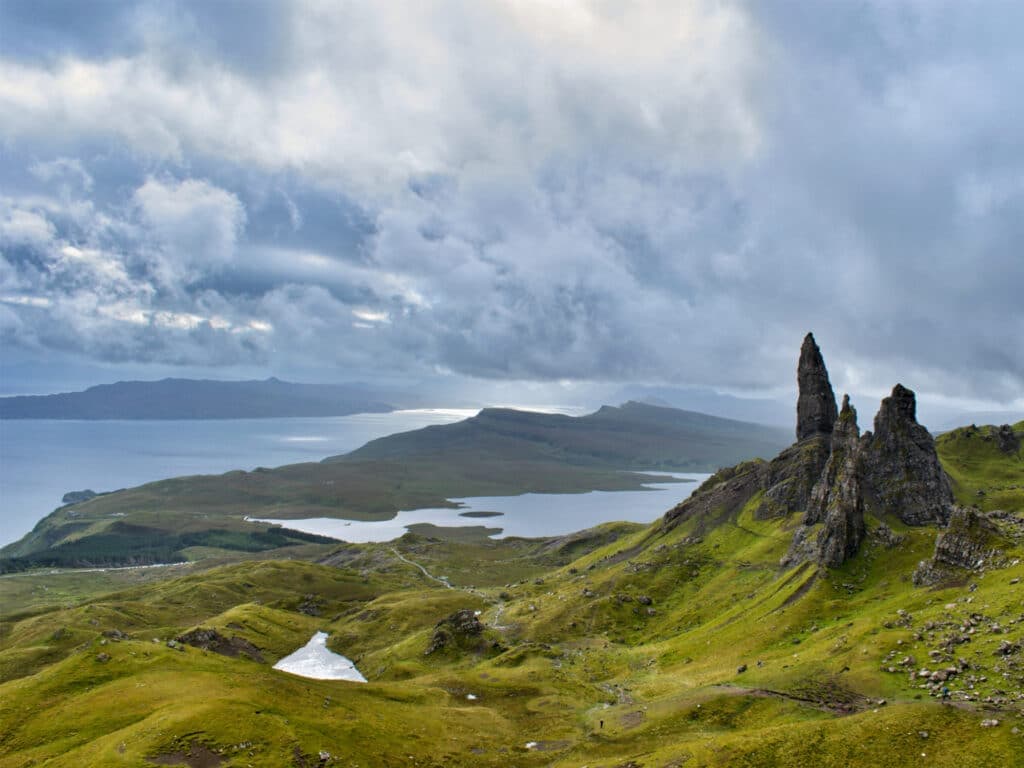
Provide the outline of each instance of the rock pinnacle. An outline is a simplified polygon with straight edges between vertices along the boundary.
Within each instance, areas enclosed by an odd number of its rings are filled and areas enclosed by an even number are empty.
[[[803,342],[797,372],[799,395],[797,406],[797,441],[821,434],[831,434],[838,415],[834,392],[831,386],[823,358],[812,334],[808,333]]]

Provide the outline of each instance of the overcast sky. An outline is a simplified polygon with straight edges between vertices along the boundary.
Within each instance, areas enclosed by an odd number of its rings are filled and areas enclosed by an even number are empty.
[[[792,390],[799,343],[807,330],[816,332],[838,389],[880,395],[898,380],[928,395],[978,407],[1024,408],[1024,7],[1010,2],[617,2],[499,0],[451,2],[101,2],[1,0],[0,21],[0,326],[5,391],[48,391],[121,378],[169,375],[269,376],[311,380],[450,380],[454,383],[572,389],[635,382],[779,395]]]

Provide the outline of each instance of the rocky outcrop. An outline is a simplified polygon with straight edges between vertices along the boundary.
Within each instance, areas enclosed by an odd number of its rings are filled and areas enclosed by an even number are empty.
[[[934,554],[931,559],[920,563],[913,575],[913,582],[917,585],[932,585],[952,579],[966,571],[976,571],[999,562],[1006,542],[996,525],[984,517],[967,508],[952,507],[946,530],[937,537]]]
[[[803,341],[797,372],[799,394],[797,406],[797,425],[796,432],[797,440],[801,441],[819,435],[830,435],[838,415],[835,398],[821,352],[812,334],[808,333]]]
[[[751,462],[717,472],[687,500],[666,514],[662,527],[665,531],[691,520],[696,536],[728,520],[734,520],[761,494],[752,515],[757,519],[785,518],[798,513],[802,516],[782,565],[795,565],[810,561],[825,567],[836,567],[855,555],[867,536],[866,513],[879,518],[880,543],[894,547],[902,540],[883,523],[889,515],[909,525],[946,524],[953,502],[950,481],[940,466],[932,437],[917,421],[915,393],[897,383],[890,397],[885,398],[874,421],[874,431],[860,436],[856,412],[845,395],[841,412],[837,412],[834,395],[820,350],[810,333],[803,341],[798,368],[797,442],[769,462]]]
[[[95,498],[98,494],[94,491],[90,489],[83,489],[85,490],[74,491],[70,491],[64,494],[62,498],[62,504],[78,504]]]
[[[758,507],[754,512],[754,518],[761,520],[788,516],[794,513],[803,513],[807,508],[814,488],[828,460],[831,450],[830,436],[818,434],[797,443],[786,449],[768,464],[763,485],[765,492]]]
[[[818,479],[811,492],[801,527],[797,530],[789,552],[782,562],[786,565],[811,560],[828,567],[837,566],[856,553],[866,534],[864,515],[864,501],[861,482],[859,431],[855,410],[850,404],[848,396],[844,396],[842,408],[833,431],[829,455]],[[815,526],[819,526],[816,536],[811,536]]]
[[[436,624],[435,629],[425,653],[427,655],[451,647],[465,648],[469,644],[478,640],[484,630],[484,626],[479,620],[475,612],[470,609],[462,609],[441,620]]]
[[[914,392],[897,383],[890,397],[884,398],[874,421],[874,433],[865,434],[862,443],[865,489],[871,504],[879,515],[892,514],[908,525],[944,524],[948,521],[953,499],[950,481],[939,462],[932,436],[916,419],[916,401]]]
[[[824,566],[837,566],[856,553],[865,536],[864,503],[861,479],[859,433],[855,409],[850,405],[848,396],[844,396],[843,406],[832,437],[832,450],[822,476],[812,493],[807,515],[809,520],[821,520],[823,526],[817,537],[815,559]]]
[[[1012,425],[1005,424],[998,427],[992,427],[992,433],[998,448],[1002,453],[1009,454],[1017,453],[1020,449],[1021,445],[1021,440],[1014,431]]]
[[[174,638],[176,642],[216,653],[222,655],[235,658],[243,656],[262,663],[263,659],[260,649],[245,639],[235,636],[228,638],[213,629],[203,628],[198,628]]]

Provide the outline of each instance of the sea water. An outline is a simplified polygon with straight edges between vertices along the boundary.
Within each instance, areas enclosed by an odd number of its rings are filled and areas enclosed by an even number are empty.
[[[323,418],[287,418],[231,420],[141,420],[119,421],[31,420],[0,420],[0,546],[17,540],[57,506],[67,491],[87,489],[103,492],[182,475],[211,474],[304,462],[352,451],[372,439],[435,424],[451,423],[475,415],[476,410],[452,409],[421,409]]]

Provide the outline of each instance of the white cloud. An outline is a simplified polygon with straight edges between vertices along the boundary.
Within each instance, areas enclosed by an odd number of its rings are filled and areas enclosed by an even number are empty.
[[[54,227],[45,217],[31,210],[13,207],[9,200],[0,200],[0,245],[7,244],[19,244],[38,245],[50,242],[55,234]]]
[[[816,330],[840,385],[881,392],[898,378],[944,390],[951,397],[1016,397],[1024,380],[1020,203],[1024,165],[1017,127],[1024,61],[1014,20],[957,3],[775,4],[701,1],[640,3],[439,0],[424,4],[269,3],[273,45],[252,42],[216,4],[178,5],[178,21],[159,8],[139,15],[130,45],[70,47],[58,60],[0,58],[0,137],[40,186],[0,207],[2,295],[51,298],[51,330],[34,326],[29,305],[5,303],[25,321],[14,332],[105,357],[145,354],[167,361],[263,361],[550,380],[645,379],[759,391],[792,383],[793,350],[806,330]]]
[[[79,159],[75,158],[60,157],[53,160],[44,162],[40,161],[30,165],[29,170],[32,175],[46,182],[58,180],[72,180],[85,191],[91,190],[94,184],[93,178],[85,169]]]
[[[244,226],[246,218],[244,207],[235,195],[202,180],[189,179],[179,182],[162,180],[151,177],[135,191],[132,200],[144,225],[155,239],[160,278],[167,287],[193,282],[204,274],[222,268],[234,258],[238,238]]]
[[[99,61],[66,58],[49,68],[0,59],[0,134],[13,138],[37,135],[110,137],[126,141],[135,151],[179,160],[195,152],[271,169],[294,168],[310,175],[352,185],[380,199],[403,185],[410,174],[453,172],[477,163],[537,167],[553,155],[610,148],[626,133],[639,139],[619,152],[659,153],[666,168],[698,168],[751,156],[762,140],[748,93],[757,71],[757,34],[738,7],[716,2],[658,3],[622,8],[580,2],[555,6],[503,1],[481,6],[444,2],[396,6],[377,4],[296,8],[283,23],[291,25],[295,66],[268,80],[251,80],[213,60],[189,59],[170,63],[157,51]],[[450,24],[451,14],[466,15],[463,24]]]
[[[387,312],[375,311],[363,308],[355,308],[351,310],[353,316],[365,323],[386,323],[390,322],[390,317]]]

